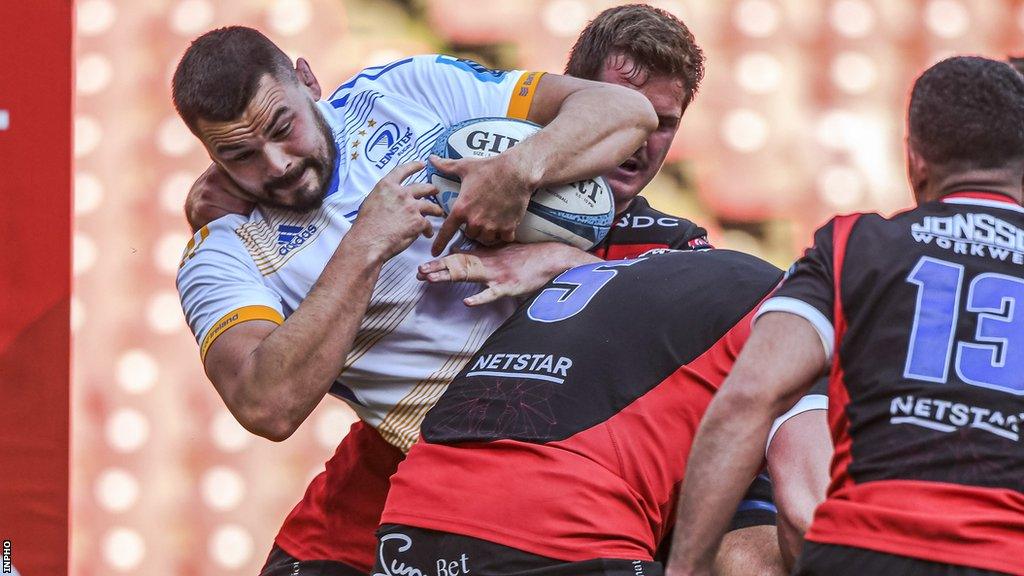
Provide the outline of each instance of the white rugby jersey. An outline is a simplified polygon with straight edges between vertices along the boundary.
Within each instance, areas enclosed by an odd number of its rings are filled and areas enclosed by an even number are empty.
[[[444,128],[471,118],[493,116],[526,117],[540,73],[493,71],[469,61],[438,55],[418,56],[363,70],[317,105],[332,131],[338,151],[338,166],[321,209],[303,214],[270,208],[258,208],[249,216],[231,215],[220,218],[197,232],[186,248],[176,282],[187,321],[198,342],[203,359],[215,339],[235,325],[255,318],[282,323],[301,303],[357,217],[362,201],[383,176],[399,164],[425,158]],[[511,300],[474,308],[465,307],[461,300],[481,288],[470,284],[432,285],[416,280],[416,266],[431,259],[431,240],[422,237],[384,265],[345,365],[330,393],[347,401],[361,418],[376,427],[389,442],[406,451],[417,438],[423,416],[486,338],[510,315],[515,305]],[[413,182],[427,178],[423,171],[412,178]],[[432,218],[436,230],[442,219]]]

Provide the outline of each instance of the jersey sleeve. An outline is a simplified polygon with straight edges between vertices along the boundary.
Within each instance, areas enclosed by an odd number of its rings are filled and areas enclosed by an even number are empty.
[[[665,213],[652,207],[646,198],[636,195],[625,210],[618,214],[615,223],[601,243],[592,249],[591,253],[605,260],[631,259],[636,258],[653,249],[668,249],[682,251],[713,249],[707,237],[707,231],[690,220]]]
[[[764,314],[770,312],[788,312],[799,316],[810,322],[820,337],[826,356],[826,362],[831,360],[834,343],[834,292],[833,237],[834,219],[816,232],[814,244],[790,269],[778,290],[758,310],[755,320]]]
[[[776,419],[771,427],[768,437],[765,449],[766,458],[771,444],[776,434],[783,424],[790,419],[800,414],[815,410],[828,410],[828,393],[829,381],[828,377],[821,377],[815,383],[809,391],[802,397],[798,400],[796,404]]]
[[[706,229],[688,220],[680,218],[681,225],[683,229],[681,234],[675,237],[668,247],[678,250],[696,250],[713,249],[713,245],[709,241]]]
[[[187,322],[199,345],[203,360],[214,341],[231,328],[249,320],[266,320],[280,324],[284,321],[281,299],[264,284],[257,267],[232,229],[223,225],[224,218],[197,232],[187,246],[177,277],[177,286],[181,303]]]
[[[374,88],[412,100],[432,110],[449,126],[470,119],[484,117],[507,117],[525,120],[543,72],[492,70],[470,60],[444,55],[422,55],[385,66],[390,69],[376,76]],[[374,75],[373,69],[368,69],[360,75]]]

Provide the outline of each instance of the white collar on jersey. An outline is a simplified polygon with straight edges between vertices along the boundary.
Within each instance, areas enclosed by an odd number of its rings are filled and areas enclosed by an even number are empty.
[[[1000,208],[1015,211],[1020,213],[1024,213],[1024,207],[1013,202],[1012,199],[1003,200],[999,200],[961,196],[957,196],[955,192],[951,197],[947,196],[941,200],[943,203],[963,205],[971,205],[995,208]]]

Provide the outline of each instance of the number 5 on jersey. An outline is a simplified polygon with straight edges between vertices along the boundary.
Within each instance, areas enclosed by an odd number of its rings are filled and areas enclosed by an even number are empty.
[[[631,266],[643,261],[643,257],[638,259],[609,262],[599,262],[580,266],[564,272],[552,281],[553,286],[544,289],[533,301],[527,311],[527,315],[531,320],[549,323],[567,319],[581,312],[604,286],[618,274],[617,268]]]

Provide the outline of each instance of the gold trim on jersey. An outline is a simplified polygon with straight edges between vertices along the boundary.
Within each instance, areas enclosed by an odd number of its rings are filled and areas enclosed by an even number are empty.
[[[384,266],[375,287],[368,307],[347,358],[342,374],[369,351],[382,339],[395,331],[414,309],[423,297],[426,285],[415,278],[415,266],[392,259]]]
[[[404,452],[408,451],[420,435],[420,427],[425,416],[445,391],[450,383],[472,357],[491,333],[490,322],[482,319],[476,322],[461,351],[449,357],[442,366],[426,378],[415,385],[389,412],[376,428],[384,439]]]
[[[529,113],[532,102],[537,90],[537,86],[544,72],[523,72],[517,82],[512,94],[508,107],[506,117],[526,120]]]
[[[200,351],[202,359],[205,363],[205,358],[209,349],[216,340],[229,329],[242,323],[253,320],[267,320],[280,325],[284,322],[283,316],[276,310],[270,307],[262,305],[249,305],[234,310],[221,317],[207,333],[202,342]]]
[[[209,231],[208,226],[203,226],[200,230],[193,235],[188,242],[185,248],[179,265],[179,269],[185,266],[185,265],[190,259],[194,257],[200,245],[209,235]]]

